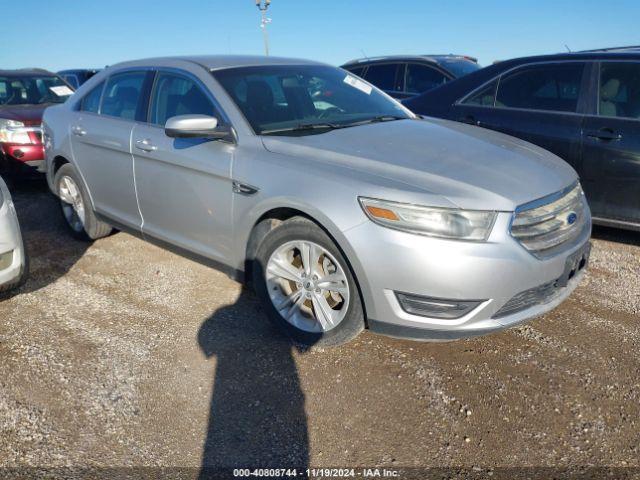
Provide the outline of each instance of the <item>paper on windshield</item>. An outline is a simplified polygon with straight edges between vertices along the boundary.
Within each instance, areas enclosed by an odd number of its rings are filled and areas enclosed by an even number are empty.
[[[363,81],[351,75],[347,75],[344,80],[345,83],[369,95],[370,95],[372,91],[372,87]]]
[[[59,86],[52,86],[48,88],[56,95],[60,97],[64,96],[68,96],[73,94],[73,92],[68,86],[63,85]]]

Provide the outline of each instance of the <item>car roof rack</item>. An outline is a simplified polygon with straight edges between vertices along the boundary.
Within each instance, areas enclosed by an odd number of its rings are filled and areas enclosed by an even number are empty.
[[[595,49],[584,50],[577,52],[573,52],[576,53],[589,53],[606,52],[619,51],[636,50],[640,51],[640,45],[637,45],[633,46],[627,46],[611,47]]]

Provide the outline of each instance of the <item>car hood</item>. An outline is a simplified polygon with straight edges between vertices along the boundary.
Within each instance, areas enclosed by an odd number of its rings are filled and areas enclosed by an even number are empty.
[[[329,168],[341,167],[362,172],[363,176],[372,175],[387,180],[388,186],[397,190],[399,183],[428,194],[443,197],[453,206],[468,209],[511,211],[518,206],[562,190],[577,180],[577,174],[569,165],[553,154],[526,142],[500,133],[464,124],[438,119],[393,121],[335,130],[320,134],[296,137],[274,136],[263,136],[262,141],[266,149],[274,153],[307,158],[311,161],[325,164]]]
[[[20,121],[28,125],[35,125],[41,123],[44,110],[52,104],[40,104],[36,105],[4,105],[0,106],[0,118]]]

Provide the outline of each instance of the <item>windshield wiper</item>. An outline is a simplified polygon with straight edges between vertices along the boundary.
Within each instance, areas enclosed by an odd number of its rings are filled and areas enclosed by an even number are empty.
[[[300,132],[318,130],[332,130],[342,128],[345,126],[341,125],[331,123],[324,122],[322,123],[303,123],[290,127],[278,129],[263,130],[260,134],[265,135],[281,133],[288,132]]]
[[[353,127],[373,123],[386,122],[391,121],[408,119],[409,117],[394,115],[381,115],[351,123],[339,124],[326,122],[316,123],[302,123],[295,126],[279,129],[263,130],[261,134],[265,135],[289,132],[300,132],[318,130],[330,130]]]
[[[356,126],[368,124],[372,123],[376,123],[408,119],[410,117],[395,115],[380,115],[374,117],[359,121],[344,125],[347,126]]]

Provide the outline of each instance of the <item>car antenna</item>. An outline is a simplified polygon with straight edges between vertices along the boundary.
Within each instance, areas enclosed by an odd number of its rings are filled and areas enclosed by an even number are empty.
[[[573,52],[571,50],[566,44],[564,45],[568,52],[571,53]]]
[[[366,54],[364,50],[362,49],[360,49],[362,54],[363,54],[364,58],[368,60],[369,58]]]

